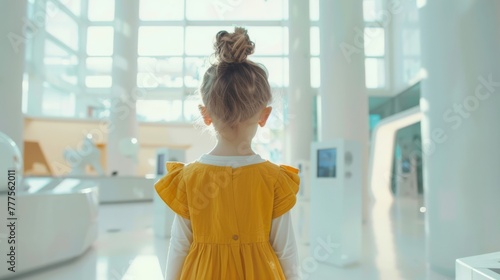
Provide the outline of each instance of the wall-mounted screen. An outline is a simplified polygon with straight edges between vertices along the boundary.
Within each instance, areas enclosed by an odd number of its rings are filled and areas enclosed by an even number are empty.
[[[321,149],[317,150],[317,177],[326,178],[336,178],[337,156],[337,148],[329,148],[327,149]]]

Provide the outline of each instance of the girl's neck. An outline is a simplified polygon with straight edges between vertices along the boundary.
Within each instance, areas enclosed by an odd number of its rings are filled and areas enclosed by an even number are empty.
[[[234,140],[230,141],[221,137],[219,137],[216,145],[209,154],[219,156],[244,156],[255,155],[255,153],[251,147],[251,139],[242,139]]]
[[[218,130],[214,123],[214,128],[216,128],[217,134],[217,144],[209,154],[213,155],[224,156],[248,156],[257,154],[251,148],[252,140],[256,134],[257,128],[257,121],[253,119],[245,123],[241,123],[237,126],[232,128],[227,127],[224,129]]]

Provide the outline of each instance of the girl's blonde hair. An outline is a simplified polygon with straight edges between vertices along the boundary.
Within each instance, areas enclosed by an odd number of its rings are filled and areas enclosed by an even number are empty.
[[[247,56],[254,52],[255,45],[250,39],[247,33],[247,30],[241,27],[236,27],[233,34],[226,31],[219,31],[216,36],[216,40],[214,44],[215,54],[215,61],[208,69],[205,73],[200,87],[200,91],[202,99],[210,116],[220,121],[222,125],[234,128],[240,123],[254,116],[267,105],[271,102],[271,92],[267,73],[264,67],[247,59]]]

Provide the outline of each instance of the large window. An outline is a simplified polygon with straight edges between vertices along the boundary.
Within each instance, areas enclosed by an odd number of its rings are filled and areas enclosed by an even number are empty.
[[[113,83],[112,74],[114,39],[115,0],[79,0],[85,3],[87,8],[83,20],[85,24],[84,28],[86,42],[82,47],[85,58],[84,88],[86,95],[79,100],[88,107],[87,111],[87,117],[97,117],[103,115],[107,115],[110,113],[102,111],[110,110],[106,103],[99,102],[103,105],[96,105],[96,97],[91,95],[109,95]],[[99,115],[94,112],[101,112]]]
[[[190,121],[198,114],[192,110],[172,110],[168,117],[160,118],[161,107],[154,106],[150,109],[143,109],[158,100],[162,104],[193,103],[192,96],[199,83],[209,57],[213,53],[212,45],[216,32],[223,29],[232,30],[235,24],[245,26],[257,45],[256,54],[250,58],[267,66],[271,84],[274,89],[281,90],[288,85],[288,57],[287,0],[258,1],[254,2],[229,0],[206,1],[202,0],[140,0],[138,33],[137,72],[137,86],[147,90],[148,94],[138,104],[139,119],[147,121]],[[85,104],[95,109],[97,99],[103,110],[109,110],[102,101],[110,94],[112,85],[114,37],[115,29],[115,0],[28,0],[28,16],[35,20],[43,19],[36,35],[32,37],[27,48],[27,56],[30,72],[28,72],[30,88],[27,98],[45,90],[48,86],[73,95],[78,105],[74,112],[74,117],[92,118],[97,116],[85,108]],[[43,114],[48,110],[42,110],[44,102],[53,102],[53,98],[42,97],[41,104],[35,97],[27,107],[28,114]],[[67,112],[63,113],[56,110],[51,112],[51,116],[68,116]],[[58,106],[44,106],[49,109]],[[188,108],[185,105],[175,107]]]
[[[82,57],[79,52],[82,41],[80,29],[82,23],[80,18],[81,10],[81,1],[71,1],[66,5],[56,0],[34,0],[28,2],[27,14],[31,21],[27,31],[31,33],[26,43],[26,67],[25,84],[28,90],[24,95],[23,109],[27,114],[61,117],[73,117],[75,113],[75,101],[81,90],[81,71]]]
[[[26,46],[27,72],[26,79],[29,90],[26,94],[24,107],[27,114],[39,116],[91,118],[98,118],[109,114],[109,97],[112,84],[112,71],[114,40],[114,23],[115,0],[33,0],[28,2],[28,17],[32,20],[34,28],[30,30],[33,34],[29,39]]]
[[[365,20],[364,35],[365,70],[366,82],[366,87],[369,89],[378,89],[386,87],[386,68],[385,49],[386,43],[385,27],[387,18],[384,18],[384,14],[382,0],[363,0],[364,22]]]
[[[255,55],[250,58],[267,66],[270,82],[275,90],[283,92],[288,85],[288,0],[247,1],[237,0],[139,0],[138,53],[137,86],[148,92],[138,104],[139,119],[146,121],[170,121],[183,122],[190,121],[198,115],[197,111],[189,109],[188,104],[199,102],[192,98],[207,64],[207,59],[213,51],[211,46],[216,32],[223,29],[232,30],[234,24],[246,26],[257,46]],[[105,101],[109,96],[113,82],[112,76],[115,24],[115,0],[28,0],[28,16],[37,22],[43,19],[31,40],[27,44],[27,57],[29,86],[27,112],[34,114],[44,114],[42,103],[55,99],[47,98],[32,98],[30,103],[30,97],[50,87],[74,95],[75,104],[79,104],[73,111],[75,117],[91,118],[98,116],[85,105],[106,112],[110,108]],[[382,0],[363,0],[364,16],[364,42],[363,49],[365,57],[366,85],[368,89],[383,89],[387,86],[386,35],[384,24]],[[319,29],[319,0],[310,0],[311,36],[311,87],[316,88],[320,87]],[[169,110],[169,116],[161,117],[162,106],[149,106],[157,101],[161,104],[179,104],[183,106],[171,105],[182,110]],[[67,112],[55,110],[50,115],[68,116]],[[412,45],[405,45],[405,53],[414,53]],[[405,65],[413,69],[413,61],[410,57]],[[416,36],[408,31],[405,35],[409,40]]]

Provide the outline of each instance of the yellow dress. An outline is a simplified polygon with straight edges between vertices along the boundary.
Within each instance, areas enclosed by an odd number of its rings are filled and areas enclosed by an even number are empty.
[[[290,166],[278,165],[267,161],[236,168],[212,165],[196,162],[186,165],[182,163],[170,162],[166,164],[168,174],[155,184],[155,188],[161,198],[174,212],[191,221],[193,240],[182,269],[181,279],[194,280],[253,280],[285,279],[280,263],[269,241],[272,219],[281,216],[294,206],[299,186],[298,170]]]

